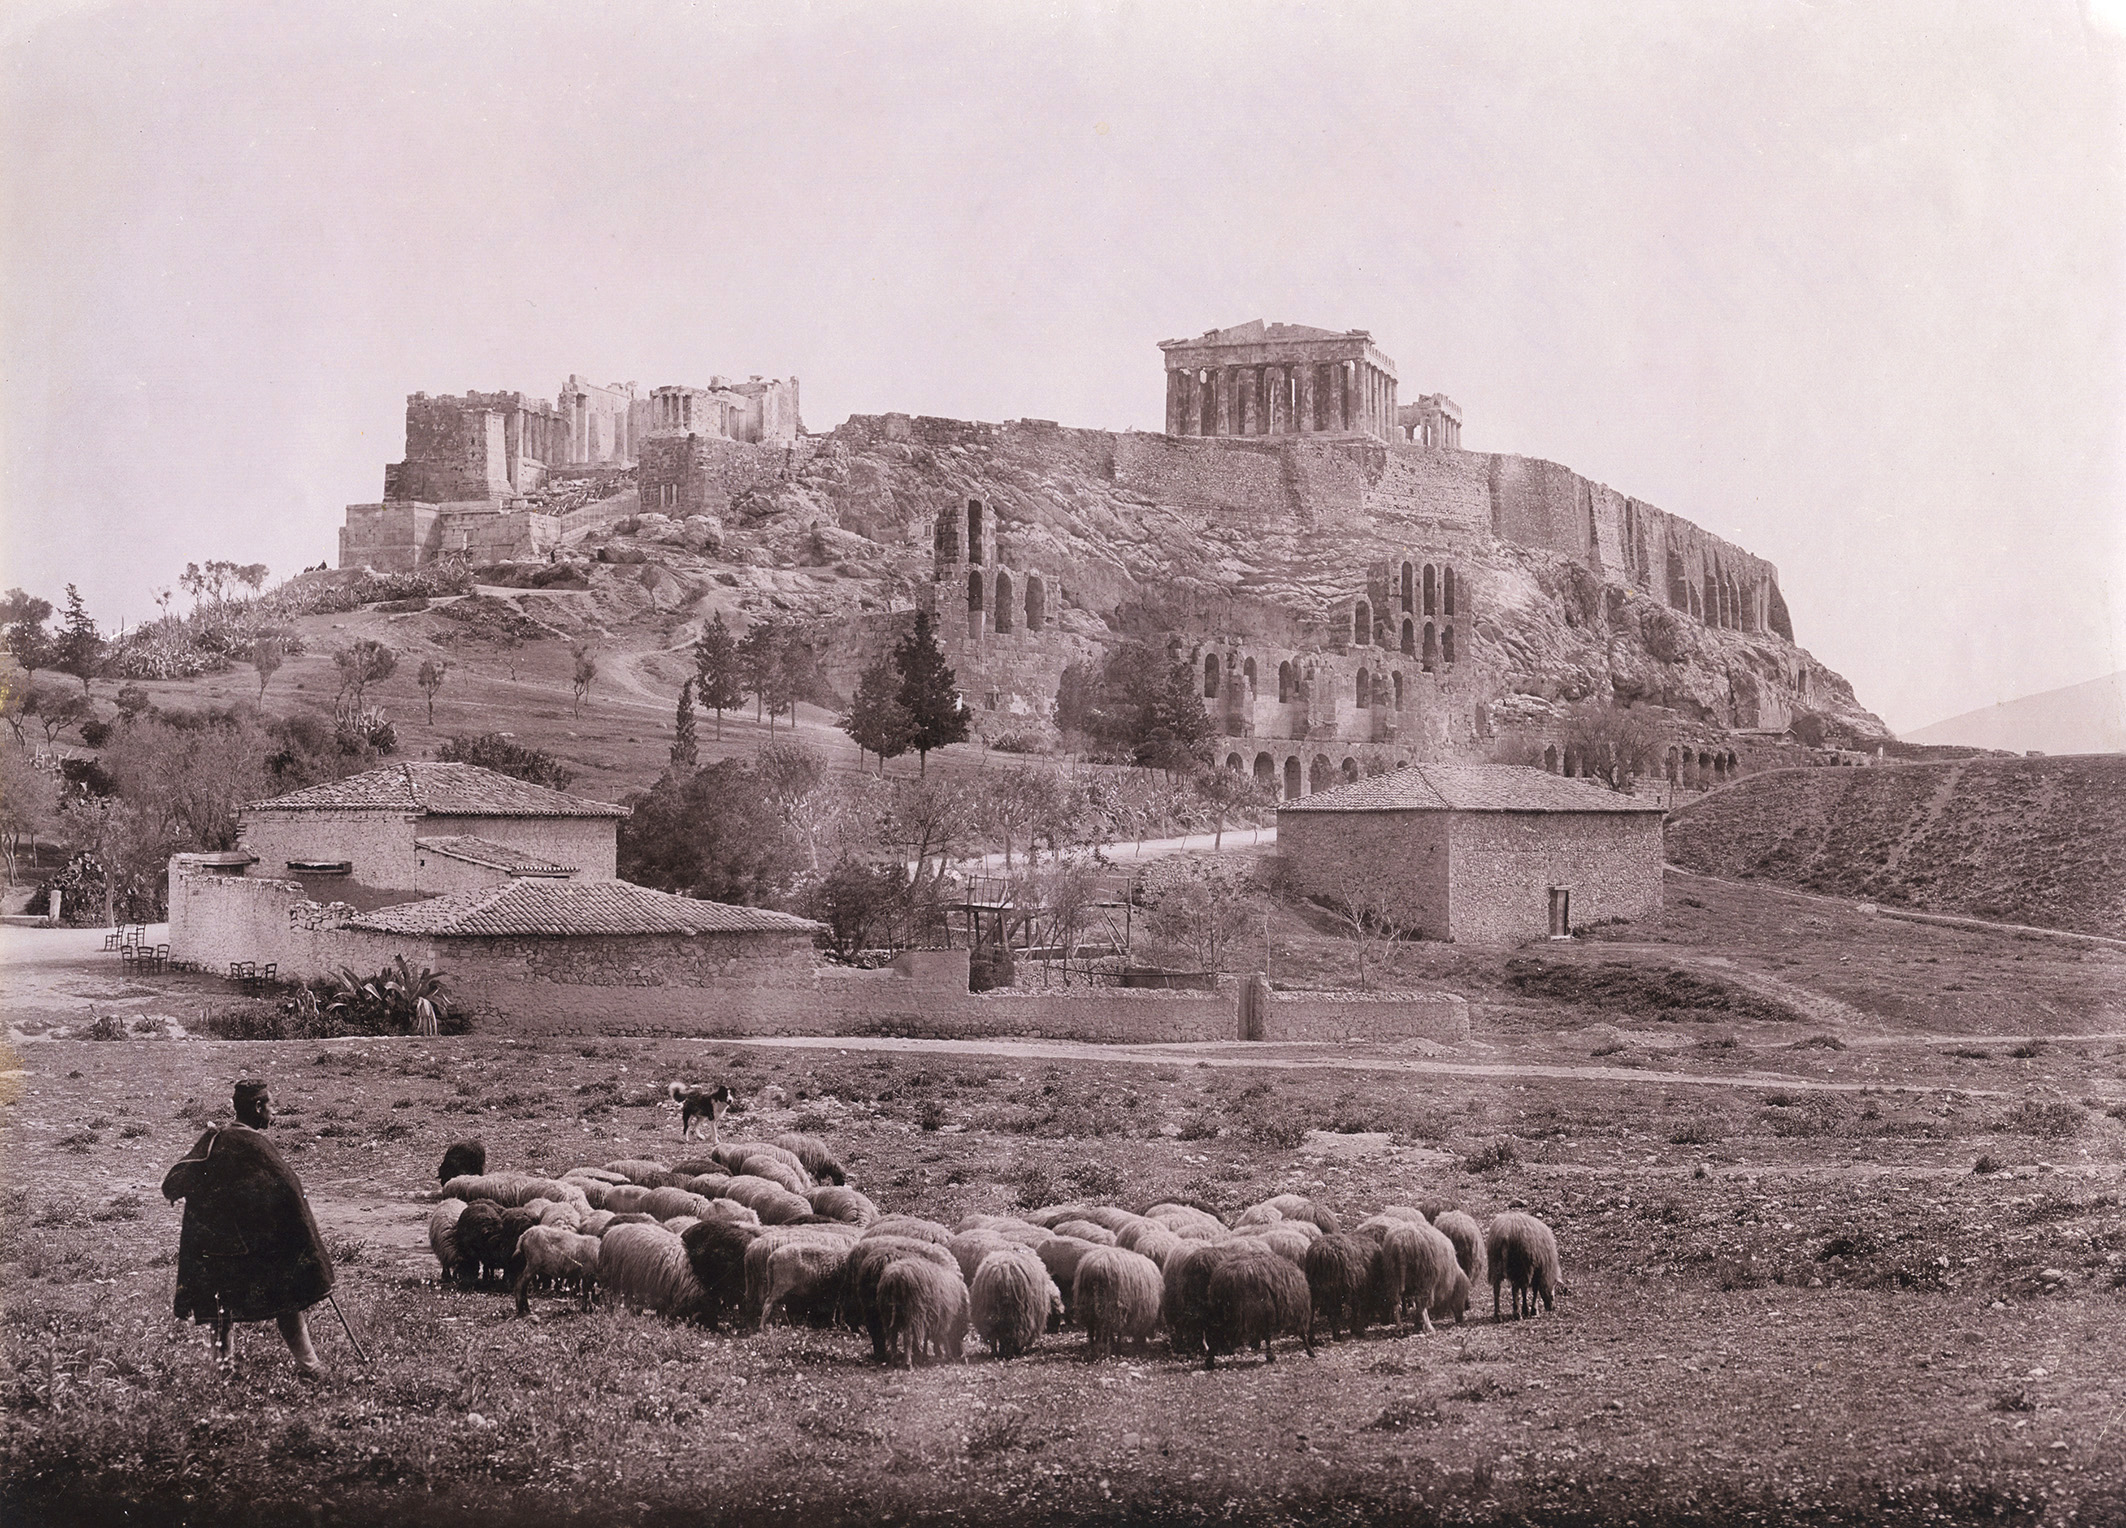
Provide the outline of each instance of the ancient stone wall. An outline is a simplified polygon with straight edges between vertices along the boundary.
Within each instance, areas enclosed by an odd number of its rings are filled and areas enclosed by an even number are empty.
[[[431,942],[344,928],[357,909],[343,902],[318,902],[302,882],[263,876],[232,876],[202,869],[187,856],[174,856],[169,867],[171,957],[213,973],[225,972],[233,961],[276,966],[275,978],[284,982],[306,981],[350,968],[362,972],[376,972],[402,953],[414,964],[441,967]]]
[[[418,392],[407,399],[405,460],[386,466],[384,499],[435,502],[498,499],[515,491],[511,480],[504,416],[473,398],[433,397]]]
[[[770,488],[793,477],[814,448],[803,440],[790,445],[752,444],[697,435],[653,435],[641,441],[641,459],[637,478],[640,509],[680,519],[697,514],[723,519],[735,499],[754,490]]]
[[[1570,922],[1575,928],[1613,918],[1640,920],[1658,913],[1663,906],[1662,814],[1650,811],[1627,813],[1470,812],[1451,814],[1449,879],[1450,937],[1460,942],[1508,943],[1549,933],[1551,888],[1570,890]]]
[[[1367,812],[1291,811],[1278,813],[1278,853],[1286,866],[1290,884],[1304,895],[1342,900],[1371,888],[1391,866],[1393,903],[1406,923],[1429,938],[1451,938],[1449,813],[1434,811]]]
[[[580,879],[616,879],[617,819],[604,817],[478,816],[429,815],[419,819],[416,830],[421,837],[471,835],[504,844],[553,863],[575,867]]]

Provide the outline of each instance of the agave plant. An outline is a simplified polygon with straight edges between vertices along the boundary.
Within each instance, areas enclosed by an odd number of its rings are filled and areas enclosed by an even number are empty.
[[[333,978],[335,990],[328,1006],[354,1023],[389,1029],[409,1028],[422,1036],[437,1036],[440,1018],[450,1010],[442,973],[425,966],[415,968],[402,954],[373,977],[365,977],[344,966]]]

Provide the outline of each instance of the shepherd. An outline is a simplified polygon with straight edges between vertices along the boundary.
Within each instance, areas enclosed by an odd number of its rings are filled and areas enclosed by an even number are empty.
[[[263,1135],[272,1116],[265,1082],[247,1079],[236,1083],[233,1101],[236,1124],[209,1127],[184,1158],[171,1168],[161,1187],[166,1199],[186,1201],[179,1242],[174,1315],[215,1327],[218,1358],[225,1366],[234,1363],[233,1325],[274,1318],[300,1371],[311,1377],[323,1373],[303,1312],[331,1294],[334,1271],[298,1177]]]

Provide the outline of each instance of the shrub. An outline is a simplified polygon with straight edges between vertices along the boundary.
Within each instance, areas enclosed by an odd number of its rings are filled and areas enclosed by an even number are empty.
[[[124,1022],[114,1015],[104,1013],[82,1032],[81,1038],[94,1041],[111,1041],[124,1039],[127,1033]]]
[[[1698,1145],[1713,1144],[1721,1138],[1714,1122],[1701,1118],[1695,1118],[1681,1123],[1672,1130],[1668,1138],[1671,1144],[1686,1145]]]
[[[2058,1139],[2066,1139],[2080,1133],[2087,1121],[2087,1115],[2078,1105],[2062,1100],[2026,1099],[2019,1103],[2002,1122],[2000,1129],[2006,1132]]]
[[[1245,1136],[1256,1143],[1284,1150],[1296,1148],[1305,1138],[1308,1126],[1295,1109],[1265,1109],[1255,1113],[1244,1127]]]
[[[1463,1169],[1472,1173],[1486,1173],[1501,1170],[1515,1165],[1521,1160],[1517,1144],[1511,1137],[1499,1137],[1479,1148],[1463,1160]]]

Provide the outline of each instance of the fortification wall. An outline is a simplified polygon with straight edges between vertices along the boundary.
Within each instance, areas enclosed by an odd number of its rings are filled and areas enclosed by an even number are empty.
[[[722,518],[736,497],[792,479],[815,449],[809,441],[757,444],[702,435],[656,435],[641,440],[637,481],[640,509],[663,513],[676,519],[698,514]]]

